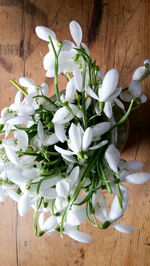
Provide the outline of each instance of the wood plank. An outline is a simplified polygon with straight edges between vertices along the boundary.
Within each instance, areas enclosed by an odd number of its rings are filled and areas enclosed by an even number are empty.
[[[13,6],[11,1],[0,1],[0,56],[0,81],[1,85],[0,94],[0,110],[6,106],[10,105],[13,101],[15,95],[17,91],[9,82],[10,79],[18,79],[18,77],[23,75],[24,64],[22,57],[20,57],[21,28],[22,20],[22,15],[21,4]],[[8,199],[3,203],[0,204],[0,213],[1,221],[0,230],[1,234],[0,249],[0,265],[7,265],[5,266],[17,265],[17,251],[18,253],[17,246],[17,211],[16,204],[12,200]]]

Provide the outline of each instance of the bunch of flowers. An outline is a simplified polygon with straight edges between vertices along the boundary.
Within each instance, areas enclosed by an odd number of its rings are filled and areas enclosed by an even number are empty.
[[[19,89],[15,97],[14,103],[2,110],[0,121],[0,133],[3,138],[0,143],[0,202],[8,196],[17,202],[19,214],[24,217],[31,206],[34,210],[34,226],[36,235],[41,236],[45,233],[51,234],[59,231],[61,235],[65,234],[80,242],[91,242],[91,236],[86,233],[80,231],[80,225],[87,218],[90,223],[102,231],[112,225],[116,230],[126,233],[132,232],[134,228],[130,226],[118,224],[128,205],[128,189],[123,182],[130,182],[134,184],[142,184],[150,180],[150,173],[134,173],[142,167],[142,163],[136,160],[128,161],[120,159],[120,153],[112,139],[112,132],[126,121],[130,113],[142,103],[146,101],[146,97],[142,92],[140,82],[150,74],[150,60],[146,60],[143,65],[135,71],[129,87],[122,89],[117,87],[118,81],[118,73],[116,69],[111,69],[105,75],[96,64],[96,61],[92,61],[88,48],[82,41],[82,31],[80,26],[76,21],[72,21],[69,26],[71,35],[74,42],[68,41],[59,42],[54,32],[47,28],[41,26],[35,27],[38,37],[48,42],[49,52],[45,55],[43,64],[46,71],[46,76],[54,79],[56,99],[49,97],[49,89],[47,83],[37,86],[31,78],[21,77],[18,85],[14,80],[10,81]],[[65,76],[67,80],[66,92],[60,94],[58,86],[58,74]],[[122,117],[116,121],[114,115],[114,111],[116,104],[121,111]],[[113,194],[112,202],[109,210],[106,204],[106,198],[108,194]],[[129,102],[127,112],[121,100]]]

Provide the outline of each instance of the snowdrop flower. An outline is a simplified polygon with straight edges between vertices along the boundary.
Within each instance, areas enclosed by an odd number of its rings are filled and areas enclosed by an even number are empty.
[[[47,135],[45,134],[42,122],[39,119],[37,127],[37,133],[38,137],[35,137],[34,142],[35,140],[34,144],[36,142],[38,147],[41,147],[42,145],[47,146],[52,145],[58,142],[59,141],[55,133],[50,134],[52,135]]]
[[[25,152],[28,146],[28,136],[26,132],[21,130],[18,130],[14,132],[14,138],[10,138],[6,140],[5,139],[2,143],[4,144],[2,145],[11,146],[11,150],[12,149],[15,151],[21,151]]]
[[[133,80],[130,84],[129,87],[128,92],[122,92],[120,95],[120,96],[122,100],[127,102],[131,102],[132,99],[136,99],[136,98],[140,99],[141,103],[145,103],[147,101],[147,97],[143,94],[142,93],[142,88],[140,84],[137,80]]]
[[[146,59],[144,62],[144,66],[141,66],[136,69],[133,75],[132,80],[136,80],[137,81],[141,79],[144,74],[148,71],[150,64],[150,59]]]
[[[28,89],[28,93],[32,95],[41,95],[48,96],[48,94],[49,90],[48,85],[47,83],[43,83],[39,86],[36,86],[34,81],[32,79],[24,77],[20,77],[22,78],[19,78],[19,84],[24,87]]]
[[[56,124],[54,123],[59,124],[64,124],[70,122],[73,118],[73,116],[71,112],[64,107],[61,107],[61,108],[57,110],[52,120],[53,123]],[[83,117],[82,116],[82,113],[77,106],[73,104],[69,104],[69,106],[72,110],[74,114],[75,115],[79,118]]]
[[[110,118],[112,117],[112,102],[115,102],[120,108],[124,110],[124,107],[121,101],[118,99],[117,98],[120,94],[121,93],[121,89],[116,88],[118,83],[118,73],[116,69],[112,69],[108,71],[104,77],[103,81],[102,86],[98,91],[98,97],[95,93],[90,87],[86,88],[86,92],[93,98],[99,101],[99,102],[103,102],[105,103],[104,108],[104,112],[107,117]]]
[[[81,153],[84,152],[85,152],[89,149],[90,150],[94,150],[99,148],[103,146],[107,143],[107,141],[103,141],[100,143],[91,147],[88,147],[91,145],[92,139],[92,130],[89,126],[84,132],[81,126],[80,127],[79,123],[77,127],[73,122],[69,130],[69,135],[70,139],[68,143],[68,145],[71,150],[72,151],[66,150],[65,150],[55,145],[55,150],[61,153],[62,156],[71,156],[75,154],[79,156],[82,160],[84,159]]]
[[[134,228],[130,226],[120,225],[122,224],[116,224],[116,222],[118,219],[119,221],[122,216],[122,211],[119,205],[118,201],[117,196],[115,196],[112,202],[111,207],[109,212],[108,213],[105,197],[103,197],[100,203],[100,207],[99,205],[96,206],[95,211],[95,215],[97,219],[104,223],[107,221],[109,221],[115,229],[121,232],[126,233],[130,233],[134,231]],[[122,198],[123,211],[125,211],[128,205],[128,193],[126,192],[122,192],[122,194],[123,200]]]
[[[95,222],[95,226],[104,229],[111,225],[120,232],[128,233],[134,231],[133,227],[117,224],[123,215],[128,205],[128,188],[121,182],[129,182],[135,184],[143,184],[150,180],[150,173],[135,173],[142,168],[142,163],[136,160],[125,161],[120,158],[120,152],[112,143],[111,136],[112,122],[115,128],[126,119],[132,110],[133,98],[135,105],[146,100],[146,96],[142,94],[140,82],[150,73],[150,59],[144,60],[144,67],[139,67],[135,72],[128,91],[117,88],[118,80],[118,73],[116,69],[112,69],[104,74],[90,57],[88,48],[82,41],[82,29],[76,21],[72,21],[69,26],[73,42],[65,40],[61,44],[57,39],[55,33],[46,27],[40,26],[36,27],[37,36],[47,42],[49,51],[44,58],[43,64],[46,71],[46,76],[55,78],[56,99],[48,97],[49,89],[46,82],[37,87],[32,79],[24,77],[19,78],[19,84],[28,90],[27,92],[14,81],[10,80],[19,90],[15,97],[14,103],[2,110],[0,121],[0,134],[3,138],[0,142],[0,201],[4,201],[7,196],[17,202],[20,216],[24,216],[31,207],[34,211],[34,227],[36,235],[40,236],[45,233],[51,234],[57,232],[67,235],[78,242],[89,243],[92,239],[89,235],[79,230],[86,216],[91,223]],[[131,102],[129,110],[117,124],[113,115],[112,106],[117,105],[124,110],[124,106],[118,97]],[[57,74],[62,74],[66,76],[69,80],[66,86],[66,91],[63,95],[58,91],[59,79]],[[109,212],[103,194],[103,188],[114,196]],[[101,226],[96,223],[96,219],[102,222]],[[38,233],[38,223],[41,230]],[[108,147],[102,147],[108,143]],[[47,217],[43,217],[46,212]]]
[[[57,221],[56,217],[52,216],[51,216],[44,221],[44,213],[42,212],[39,217],[39,224],[41,231],[43,231],[47,233],[47,234],[51,234],[57,232],[55,229],[57,225]]]

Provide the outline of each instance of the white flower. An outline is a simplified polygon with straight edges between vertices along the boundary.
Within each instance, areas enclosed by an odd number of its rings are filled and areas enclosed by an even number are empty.
[[[150,59],[146,59],[144,62],[144,66],[141,66],[136,69],[133,75],[132,80],[137,80],[137,81],[141,79],[143,76],[148,70],[147,66],[146,65],[150,66]]]
[[[55,228],[57,225],[57,221],[56,217],[52,216],[51,216],[44,221],[44,213],[42,212],[39,217],[39,224],[41,231],[45,231],[46,233],[51,234],[56,232]]]
[[[133,99],[139,98],[141,101],[141,103],[145,103],[147,101],[147,97],[143,94],[142,93],[142,88],[140,84],[137,80],[133,80],[130,84],[129,87],[128,92],[122,92],[120,96],[123,101],[129,102]]]
[[[116,224],[115,222],[121,218],[123,214],[118,201],[117,195],[116,195],[113,200],[112,202],[110,211],[108,212],[107,208],[106,203],[105,197],[103,197],[100,203],[100,208],[98,204],[95,208],[95,214],[96,218],[102,222],[103,223],[107,222],[105,221],[110,221],[110,222],[116,230],[117,230],[124,233],[130,233],[134,231],[134,228],[130,226],[120,225],[122,224]],[[126,192],[122,192],[122,198],[123,211],[125,211],[128,205],[128,193]]]
[[[122,109],[124,109],[124,107],[121,101],[118,99],[117,98],[120,94],[121,93],[121,89],[116,88],[118,83],[118,73],[116,69],[112,69],[108,71],[104,77],[103,81],[102,86],[98,91],[98,97],[93,90],[89,87],[86,88],[86,92],[93,98],[99,101],[99,102],[103,102],[105,103],[104,108],[104,112],[107,117],[110,118],[112,117],[112,102],[114,102]]]

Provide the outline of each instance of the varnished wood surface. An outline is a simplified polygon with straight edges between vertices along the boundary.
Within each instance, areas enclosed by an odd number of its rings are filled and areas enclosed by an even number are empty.
[[[53,81],[45,78],[45,72],[42,66],[42,57],[47,51],[47,43],[38,39],[34,32],[35,25],[44,25],[54,30],[59,40],[70,39],[68,24],[73,18],[81,24],[83,31],[84,41],[89,45],[92,57],[96,59],[102,70],[106,71],[113,67],[117,68],[120,74],[119,85],[125,88],[129,83],[136,68],[143,64],[144,59],[150,58],[150,19],[149,15],[150,11],[150,0],[109,0],[105,1],[95,0],[34,0],[30,1],[12,0],[0,0],[0,109],[13,102],[13,98],[16,93],[15,88],[9,83],[9,79],[15,79],[17,82],[20,76],[25,76],[33,78],[38,85],[45,81],[48,82],[52,95],[54,93],[53,86]],[[8,199],[4,203],[0,203],[0,266],[70,266],[74,265],[83,266],[150,266],[150,182],[143,185],[128,185],[130,192],[130,202],[129,207],[121,223],[136,226],[135,232],[129,235],[119,233],[112,228],[101,232],[91,226],[88,222],[84,222],[83,227],[84,231],[89,232],[93,238],[92,244],[82,244],[72,240],[65,236],[63,241],[58,234],[50,236],[45,236],[38,238],[34,237],[32,210],[24,217],[20,218],[17,211],[16,204]],[[122,155],[127,159],[138,159],[144,162],[144,171],[150,171],[150,106],[149,101],[141,107],[136,114],[132,114],[129,140],[125,150]],[[142,83],[145,92],[150,100],[150,78]],[[62,81],[62,90],[64,82]]]

